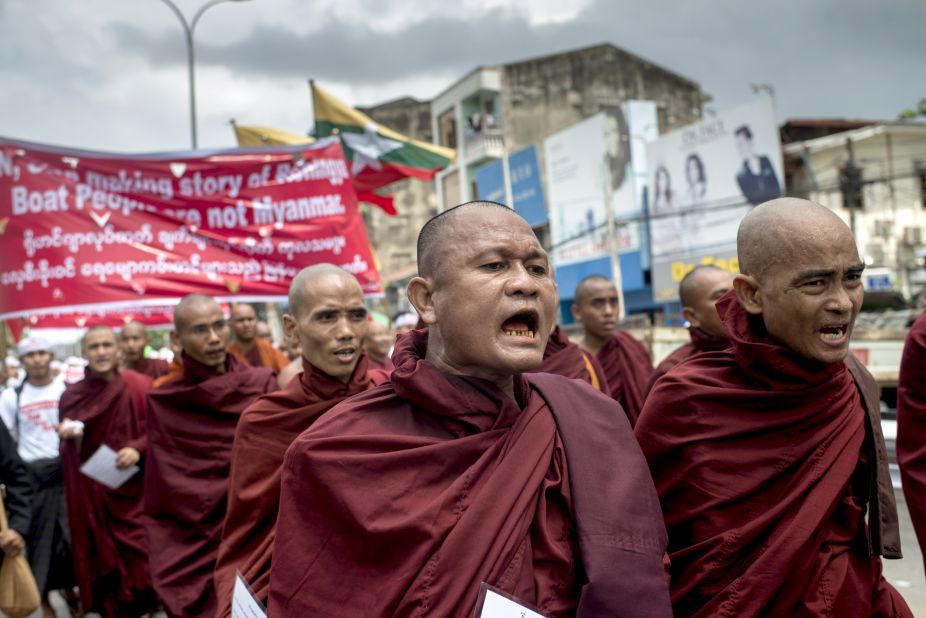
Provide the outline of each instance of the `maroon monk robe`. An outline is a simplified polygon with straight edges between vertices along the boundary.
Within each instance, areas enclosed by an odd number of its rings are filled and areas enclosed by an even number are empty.
[[[603,370],[595,357],[581,348],[570,340],[558,324],[551,335],[544,352],[543,363],[535,372],[551,373],[564,376],[573,379],[579,379],[589,383],[597,390],[608,393],[608,387]]]
[[[678,616],[911,616],[902,599],[881,575],[881,556],[900,557],[896,511],[879,419],[877,389],[871,376],[850,356],[846,363],[821,364],[801,357],[767,335],[760,316],[748,315],[731,292],[716,304],[733,348],[701,354],[681,363],[660,380],[648,398],[635,432],[651,467],[668,528],[674,610]],[[866,509],[870,509],[870,527],[865,524]]]
[[[171,372],[171,364],[164,360],[153,358],[143,358],[133,366],[127,366],[123,369],[133,371],[149,377],[154,380]]]
[[[183,375],[149,392],[147,418],[149,447],[145,478],[145,503],[146,525],[152,551],[150,561],[152,581],[169,615],[186,617],[213,616],[216,609],[213,575],[226,508],[229,466],[235,430],[241,413],[260,396],[278,388],[271,369],[247,367],[231,354],[226,356],[226,373],[219,374],[183,353]]]
[[[576,381],[546,374],[514,379],[516,402],[487,380],[442,373],[424,359],[428,331],[414,331],[400,338],[390,382],[340,403],[293,442],[285,457],[274,563],[286,567],[272,569],[269,616],[471,616],[481,582],[486,581],[553,616],[578,615],[671,616],[662,561],[665,539],[657,500],[642,456],[615,402]],[[534,380],[545,390],[569,401],[564,435]]]
[[[698,327],[689,327],[690,342],[676,349],[659,364],[653,372],[648,382],[645,393],[649,393],[658,379],[664,375],[672,368],[688,358],[702,352],[723,350],[730,346],[729,340],[725,337],[719,337],[710,335]]]
[[[900,467],[904,494],[921,549],[926,556],[926,312],[915,321],[907,336],[900,368],[897,408],[898,425],[897,442],[897,456]]]
[[[647,382],[653,370],[652,361],[644,345],[627,332],[617,331],[598,353],[597,357],[605,376],[612,397],[619,402],[627,415],[632,427],[636,422],[645,398]]]
[[[215,574],[215,579],[219,610],[216,616],[231,616],[230,604],[237,569],[250,585],[257,598],[265,604],[269,593],[270,571],[280,494],[280,478],[284,453],[294,439],[334,405],[385,380],[383,372],[367,372],[367,355],[362,354],[347,384],[320,371],[303,358],[304,371],[284,389],[261,397],[244,412],[238,425],[233,449],[228,496],[228,512],[224,523]]]
[[[145,613],[158,608],[148,569],[148,544],[143,521],[143,473],[137,473],[117,489],[111,489],[80,473],[79,467],[104,444],[117,451],[124,447],[133,447],[143,456],[139,465],[145,466],[146,439],[144,411],[145,395],[151,384],[151,378],[130,371],[118,372],[110,382],[96,377],[87,370],[85,379],[69,387],[63,394],[59,403],[59,417],[84,422],[84,434],[80,442],[72,439],[62,440],[60,448],[67,502],[72,551],[81,603],[85,611],[95,611],[107,618]]]

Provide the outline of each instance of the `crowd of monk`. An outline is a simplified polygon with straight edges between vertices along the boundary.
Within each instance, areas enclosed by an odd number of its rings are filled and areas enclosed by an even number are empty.
[[[589,276],[577,286],[570,309],[583,334],[577,344],[555,323],[559,298],[548,257],[528,224],[510,209],[490,202],[470,202],[431,218],[418,235],[418,273],[406,290],[419,326],[396,338],[369,318],[360,286],[352,275],[328,263],[305,268],[292,280],[283,330],[301,354],[292,361],[260,336],[255,308],[236,303],[228,320],[215,299],[193,293],[176,305],[171,341],[178,352],[172,365],[144,359],[144,327],[89,327],[83,339],[87,378],[62,392],[57,426],[70,547],[80,607],[107,616],[142,616],[162,608],[172,617],[231,617],[233,592],[240,577],[272,616],[474,616],[483,584],[546,616],[913,616],[903,599],[882,575],[882,558],[901,558],[898,521],[879,415],[879,391],[871,375],[847,350],[863,295],[861,261],[851,232],[839,217],[819,204],[787,198],[759,205],[742,220],[737,239],[740,274],[700,265],[681,280],[679,295],[692,340],[654,368],[644,345],[618,327],[618,289],[605,276]],[[912,329],[901,374],[898,446],[907,496],[921,543],[926,538],[926,317]],[[65,532],[48,523],[37,537],[29,516],[10,499],[11,530],[0,539],[7,554],[27,550],[43,591],[62,584],[49,555]],[[142,469],[115,490],[80,474],[80,466],[104,444],[117,452],[116,466]],[[19,346],[31,385],[47,385],[35,359],[43,346],[27,339]],[[18,428],[8,422],[2,445],[6,461]],[[55,508],[39,489],[22,499]]]

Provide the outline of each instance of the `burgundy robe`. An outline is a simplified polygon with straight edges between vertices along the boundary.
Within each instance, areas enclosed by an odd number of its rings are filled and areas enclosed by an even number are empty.
[[[642,408],[646,392],[646,386],[653,369],[651,358],[644,345],[627,332],[617,331],[598,353],[597,357],[602,368],[612,397],[619,402],[627,415],[632,426],[635,424]]]
[[[897,457],[900,468],[905,498],[920,546],[926,556],[926,312],[916,320],[907,336],[900,368],[897,408],[898,425],[897,442]]]
[[[690,342],[676,349],[659,364],[653,372],[646,387],[646,393],[650,392],[658,379],[664,375],[672,368],[688,358],[702,352],[723,350],[730,346],[729,338],[709,335],[699,327],[689,327]]]
[[[628,425],[614,401],[579,382],[552,375],[515,376],[516,402],[487,380],[442,373],[424,359],[428,331],[414,331],[399,339],[390,382],[340,403],[295,440],[285,456],[274,562],[271,578],[269,616],[471,616],[483,580],[554,616],[670,616],[663,560],[665,537],[654,490]]]
[[[171,372],[171,364],[164,360],[153,358],[143,358],[133,366],[126,366],[123,370],[129,370],[149,377],[154,380]]]
[[[230,604],[237,569],[261,602],[266,603],[269,594],[270,572],[280,494],[280,480],[284,453],[295,438],[332,407],[346,398],[371,388],[374,383],[367,371],[367,356],[362,354],[347,384],[322,372],[303,359],[305,370],[284,389],[261,397],[244,412],[238,425],[232,455],[227,516],[224,523],[215,574],[219,610],[216,616],[231,616]],[[379,384],[384,381],[383,373],[374,373]]]
[[[903,600],[881,575],[881,556],[901,557],[896,510],[879,419],[877,389],[872,377],[850,356],[845,363],[822,364],[801,357],[767,335],[760,317],[748,315],[731,292],[716,304],[733,348],[698,355],[676,366],[652,389],[635,430],[653,473],[669,532],[673,604],[677,616],[911,616]],[[864,520],[868,509],[870,526]]]
[[[564,376],[573,379],[579,379],[589,383],[597,390],[608,394],[609,390],[603,370],[594,355],[584,350],[570,340],[564,331],[557,325],[551,335],[544,352],[543,363],[535,372],[551,373]]]
[[[144,411],[145,396],[151,385],[151,378],[131,371],[118,373],[108,382],[87,371],[85,379],[69,387],[63,394],[59,403],[59,417],[84,422],[83,440],[62,439],[60,448],[67,503],[72,552],[81,603],[85,611],[94,611],[108,618],[121,616],[134,611],[140,614],[157,608],[148,568],[149,549],[143,521],[143,472],[137,473],[117,489],[111,489],[82,474],[79,467],[104,444],[116,451],[131,446],[142,455],[139,465],[144,466],[147,447]]]
[[[246,367],[232,355],[227,356],[225,373],[219,374],[183,353],[183,375],[149,392],[147,416],[149,447],[145,478],[145,503],[146,525],[152,550],[150,564],[153,584],[169,615],[186,617],[213,616],[216,609],[213,575],[226,507],[229,469],[234,436],[240,414],[260,396],[276,389],[277,385],[271,369]]]

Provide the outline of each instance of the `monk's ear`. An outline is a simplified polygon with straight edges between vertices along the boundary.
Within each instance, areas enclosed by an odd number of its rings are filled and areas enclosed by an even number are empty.
[[[759,285],[757,281],[754,277],[743,274],[738,274],[734,277],[733,284],[734,290],[737,297],[742,306],[751,314],[758,315],[762,313],[762,299],[759,293]]]
[[[683,307],[682,314],[684,318],[691,326],[695,327],[699,327],[700,323],[695,312],[692,308],[688,307]]]
[[[287,337],[291,338],[295,338],[295,332],[297,324],[296,318],[292,315],[288,313],[284,313],[282,317],[282,322],[284,330]]]
[[[580,313],[578,309],[578,304],[574,298],[570,306],[570,311],[575,321],[581,323],[582,321]]]
[[[428,325],[432,325],[437,322],[436,315],[434,308],[433,295],[434,282],[432,278],[426,278],[418,276],[412,279],[407,286],[407,297],[409,301],[415,309],[423,322]]]
[[[180,340],[179,335],[176,330],[170,330],[170,336],[171,344],[176,347],[182,347]]]

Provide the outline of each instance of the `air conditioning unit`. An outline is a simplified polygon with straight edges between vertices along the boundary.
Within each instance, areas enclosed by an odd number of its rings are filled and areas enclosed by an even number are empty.
[[[877,265],[881,265],[885,263],[885,255],[884,244],[876,242],[865,245],[865,253],[869,263]]]
[[[922,227],[918,226],[909,226],[904,228],[903,233],[903,243],[909,246],[917,246],[922,244]]]

